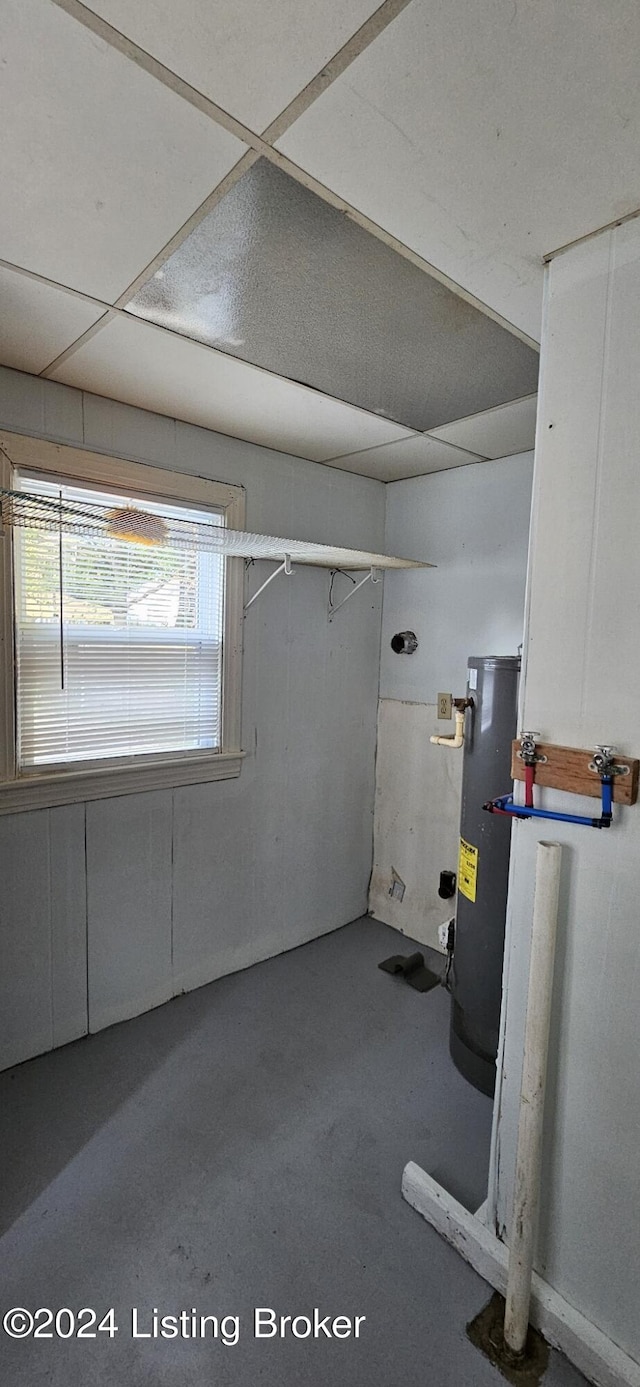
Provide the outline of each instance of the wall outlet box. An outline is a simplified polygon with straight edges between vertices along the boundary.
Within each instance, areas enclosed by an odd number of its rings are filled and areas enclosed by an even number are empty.
[[[452,716],[452,695],[449,693],[438,693],[437,698],[438,719],[446,720],[450,720]]]
[[[438,938],[441,948],[446,952],[448,943],[449,925],[448,921],[438,926]]]
[[[399,876],[393,867],[391,869],[391,880],[388,892],[390,898],[398,900],[401,904],[403,900],[406,888],[405,884]]]

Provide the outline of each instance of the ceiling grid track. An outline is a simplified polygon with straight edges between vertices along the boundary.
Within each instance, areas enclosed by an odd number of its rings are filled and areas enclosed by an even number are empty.
[[[265,141],[232,115],[210,99],[124,34],[78,0],[51,0],[54,4],[127,59],[133,62],[150,76],[161,83],[241,141],[261,153],[265,153],[268,147]]]
[[[361,453],[372,453],[391,446],[395,448],[402,448],[405,443],[419,439],[432,440],[437,443],[443,442],[438,436],[429,430],[417,431],[411,433],[407,438],[398,440],[392,445],[385,443],[376,444],[368,448],[353,450],[347,454],[338,454],[331,458],[332,463],[339,462],[343,457],[356,458]],[[466,455],[470,462],[476,460],[475,456],[467,449],[455,444],[447,442],[447,447]]]
[[[313,79],[307,84],[262,133],[262,139],[271,145],[276,142],[286,131],[336,79],[344,73],[351,64],[409,4],[412,0],[384,0],[384,2],[333,56]]]
[[[60,290],[82,302],[90,303],[99,308],[109,309],[112,305],[98,298],[59,281],[53,280],[37,272],[14,263],[0,257],[0,269],[4,268],[22,277]]]
[[[106,310],[103,316],[95,323],[42,371],[39,376],[46,378],[64,361],[74,354],[75,350],[88,341],[102,328],[106,326],[107,322],[119,317],[131,322],[144,322],[144,327],[156,333],[175,338],[182,342],[189,342],[201,349],[216,356],[225,356],[236,362],[237,358],[219,348],[200,341],[197,342],[170,328],[151,321],[138,319],[124,309],[113,306],[105,305]],[[270,376],[277,380],[286,379],[264,366],[256,365],[251,362],[242,362],[251,370],[265,376]],[[287,381],[300,389],[324,397],[324,393],[312,386],[299,381]],[[371,412],[348,401],[338,401],[336,397],[330,397],[367,417],[371,417]],[[385,421],[406,432],[410,436],[422,436],[422,431],[414,430],[395,421]]]
[[[132,315],[116,303],[111,304],[32,271],[28,270],[0,258],[0,267],[47,286],[58,289],[83,302],[91,304],[104,310],[102,316],[78,338],[48,363],[38,374],[45,379],[59,366],[115,317],[130,319]],[[481,420],[484,415],[489,415],[536,398],[533,394],[515,399],[479,412],[473,419]],[[356,456],[360,453],[374,452],[389,446],[387,442],[344,453],[335,454],[330,458],[331,463],[340,461],[344,457]],[[408,429],[406,438],[398,443],[417,438],[430,438],[437,442],[443,442],[437,431]],[[468,455],[470,450],[447,439],[447,446]],[[147,326],[161,332],[172,332],[169,328],[147,321]],[[221,349],[202,342],[197,344],[204,349],[225,354]],[[266,374],[276,374],[256,365],[253,369],[262,371]],[[460,418],[455,424],[463,424],[466,419]]]
[[[106,312],[80,336],[43,368],[39,374],[41,378],[49,379],[49,374],[71,357],[84,345],[89,341],[115,317],[115,311],[108,307]]]
[[[114,302],[114,307],[123,308],[135,294],[174,252],[200,223],[253,165],[260,156],[256,150],[250,149],[242,157],[171,238],[118,297]]]
[[[124,309],[103,301],[4,260],[0,260],[0,267],[46,286],[57,289],[79,300],[103,309],[103,315],[39,373],[41,378],[51,378],[56,368],[96,335],[113,319],[122,318],[131,321],[132,315]],[[382,453],[389,448],[398,449],[417,440],[431,441],[436,444],[445,444],[452,456],[458,454],[467,461],[457,465],[471,465],[486,458],[486,453],[441,437],[439,430],[422,430],[408,428],[404,438],[391,443],[387,441],[346,452],[338,452],[322,460],[322,465],[335,465],[368,454]],[[492,416],[537,398],[534,393],[487,409],[473,416],[468,416],[468,422],[481,422],[484,416]],[[144,325],[153,331],[186,340],[182,334],[148,320]],[[277,374],[262,366],[246,363],[254,370],[263,375],[273,375],[276,380],[282,379]],[[218,355],[228,355],[219,348],[200,342],[198,346],[203,350]],[[282,446],[280,451],[293,457],[299,455]],[[364,475],[353,468],[346,467],[341,470],[349,471],[356,475]],[[300,388],[315,393],[312,386],[301,385]],[[456,425],[465,424],[467,419],[455,420]],[[227,434],[232,437],[242,437],[236,434]],[[218,429],[221,434],[225,434],[225,429]],[[363,410],[363,416],[369,411]]]
[[[71,21],[60,18],[65,44],[96,57],[95,77],[100,82],[100,62],[108,71],[120,70],[122,81],[146,92],[146,106],[153,112],[158,101],[162,125],[163,102],[176,128],[187,131],[204,132],[197,150],[201,162],[192,186],[197,191],[189,199],[187,175],[178,185],[179,197],[173,199],[163,223],[156,213],[155,234],[131,243],[128,258],[122,253],[112,273],[87,271],[62,249],[52,259],[31,257],[44,274],[0,258],[0,272],[4,271],[17,333],[16,356],[27,354],[27,339],[19,325],[20,306],[24,301],[29,313],[32,304],[37,318],[41,303],[43,331],[32,365],[23,367],[9,356],[8,364],[29,371],[43,379],[59,380],[95,395],[103,395],[216,430],[228,436],[351,472],[354,476],[377,476],[380,481],[391,481],[471,464],[499,455],[490,449],[501,447],[510,427],[500,420],[498,442],[491,431],[496,410],[510,408],[529,398],[524,392],[532,389],[527,373],[534,379],[538,371],[531,351],[539,352],[539,344],[524,332],[339,194],[329,184],[343,185],[324,168],[308,165],[328,181],[324,183],[274,145],[387,29],[404,12],[415,12],[412,0],[385,0],[349,35],[349,28],[367,12],[370,3],[355,4],[350,23],[344,15],[341,26],[333,30],[333,43],[324,30],[324,45],[316,39],[305,67],[298,64],[287,86],[272,82],[270,105],[263,99],[240,100],[236,78],[251,60],[253,37],[249,29],[242,30],[228,74],[213,63],[214,81],[210,77],[211,56],[217,54],[216,25],[204,25],[211,45],[199,51],[207,61],[193,64],[189,56],[200,33],[196,26],[183,57],[180,47],[157,38],[155,28],[130,24],[126,8],[97,3],[95,11],[81,0],[51,0],[51,5]],[[338,375],[326,350],[327,330],[335,323],[336,305],[322,291],[305,331],[288,330],[286,298],[283,318],[267,288],[280,284],[280,269],[264,262],[264,234],[261,249],[256,251],[249,217],[241,293],[261,285],[268,287],[258,295],[258,330],[246,315],[241,298],[228,305],[215,278],[206,278],[206,266],[215,262],[214,248],[220,245],[222,267],[226,266],[224,235],[240,207],[244,216],[244,207],[257,208],[262,222],[271,229],[272,243],[283,245],[291,288],[288,301],[293,307],[292,324],[302,323],[305,317],[299,306],[305,300],[291,235],[297,235],[299,244],[333,246],[339,265],[328,270],[320,255],[310,282],[322,286],[331,283],[353,283],[357,304],[368,304],[367,292],[358,286],[359,271],[347,275],[350,254],[360,264],[377,266],[377,280],[386,282],[393,307],[384,318],[384,304],[369,326],[371,347],[363,376]],[[426,363],[427,374],[415,379],[413,370],[401,372],[402,390],[388,380],[388,371],[380,370],[380,344],[391,347],[394,335],[413,361]],[[198,264],[205,267],[191,292],[195,316],[184,318],[174,296],[176,265]],[[490,337],[486,353],[475,341],[473,332],[496,336],[493,387],[487,390],[481,372],[473,390],[450,386],[449,381],[469,380],[469,353],[489,371],[495,349]],[[456,333],[449,375],[445,369],[437,333],[448,315],[454,315]],[[136,147],[129,147],[125,129],[120,129],[117,148],[130,182],[136,168]],[[261,324],[275,322],[283,342],[289,342],[288,356],[280,350],[278,335],[266,351]],[[482,426],[483,443],[474,442],[470,426],[459,437],[455,430],[460,423],[471,425],[485,413],[490,417]],[[424,324],[432,313],[428,294],[435,295],[433,312],[434,340],[417,331],[411,314]],[[319,324],[320,338],[315,358],[307,345],[309,322]],[[284,225],[267,222],[274,199],[283,209]],[[510,438],[523,439],[522,413],[512,423]],[[345,326],[344,354],[347,365],[352,359],[353,343]],[[17,258],[25,253],[22,243],[9,241],[6,250]],[[123,376],[123,364],[131,360],[135,390]],[[232,373],[231,362],[259,375],[242,377]],[[350,334],[362,340],[362,326],[356,313],[356,327]],[[517,356],[529,347],[530,367]],[[304,153],[293,147],[293,157],[309,163]],[[342,191],[363,201],[349,184]],[[288,196],[298,216],[297,223],[290,214]],[[449,308],[445,302],[447,293],[458,301]],[[367,252],[366,236],[379,251]],[[331,54],[331,49],[347,32],[347,39]],[[479,324],[484,318],[485,328],[474,327],[469,315]],[[23,290],[10,276],[22,276]],[[221,142],[222,158],[216,154],[216,141]],[[405,269],[393,272],[393,259]],[[214,152],[212,165],[207,152],[209,143]],[[319,61],[328,51],[330,55],[318,70]],[[373,134],[369,131],[368,148],[373,149]],[[131,28],[136,37],[129,38],[124,30]],[[153,327],[156,339],[144,335]],[[153,215],[148,216],[148,225],[153,232]],[[208,244],[212,247],[209,261],[205,258]],[[431,283],[431,290],[421,289],[421,283]],[[414,286],[408,277],[418,271]],[[485,404],[485,400],[497,397],[496,404]],[[427,297],[426,315],[422,300],[423,292]],[[345,300],[338,295],[343,316]],[[144,128],[138,144],[143,150]],[[230,246],[245,244],[232,238]],[[95,201],[98,213],[105,204]],[[233,256],[227,257],[229,267],[234,265]],[[381,209],[369,207],[375,217]],[[14,331],[12,316],[7,331]],[[60,321],[57,335],[51,328]],[[519,451],[517,446],[500,454]],[[387,426],[387,437],[378,424]],[[133,274],[126,288],[120,287]],[[167,346],[160,345],[160,332]],[[306,232],[304,218],[312,229]],[[358,251],[357,236],[363,237]],[[306,196],[309,210],[303,211]],[[89,95],[89,111],[94,109]],[[175,65],[186,77],[173,70]],[[202,408],[208,399],[211,407]]]
[[[368,217],[275,148],[270,141],[278,138],[383,31],[412,0],[386,0],[267,128],[263,135],[253,131],[78,0],[51,0],[54,4],[205,115],[293,178],[466,302],[534,350],[539,352],[539,343]],[[150,267],[143,269],[133,283],[136,289],[145,281],[143,277],[154,272],[199,222],[199,208],[156,255]],[[117,298],[118,307],[131,291],[131,286]],[[216,187],[208,197],[215,199]]]

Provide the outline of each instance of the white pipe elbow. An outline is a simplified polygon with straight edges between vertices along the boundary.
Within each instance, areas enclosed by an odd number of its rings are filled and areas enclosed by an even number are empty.
[[[432,744],[450,747],[454,749],[461,748],[464,742],[464,726],[465,716],[464,711],[456,710],[455,715],[455,733],[451,736],[443,736],[435,735],[431,736],[430,740]]]

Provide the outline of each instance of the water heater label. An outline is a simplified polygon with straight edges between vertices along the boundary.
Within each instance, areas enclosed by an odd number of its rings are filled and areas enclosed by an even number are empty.
[[[461,838],[460,842],[458,876],[458,890],[473,903],[476,899],[476,891],[478,860],[478,849]]]

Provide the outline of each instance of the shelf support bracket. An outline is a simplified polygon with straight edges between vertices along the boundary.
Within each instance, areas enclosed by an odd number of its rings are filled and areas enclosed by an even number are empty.
[[[377,568],[372,567],[369,572],[357,583],[356,583],[340,602],[333,606],[329,603],[329,614],[328,618],[330,622],[338,610],[344,606],[354,595],[359,590],[369,581],[375,584],[381,581]]]
[[[284,560],[269,576],[257,590],[249,600],[244,607],[245,616],[249,609],[257,599],[277,576],[283,572],[288,576],[292,576],[291,555],[285,554]]]

